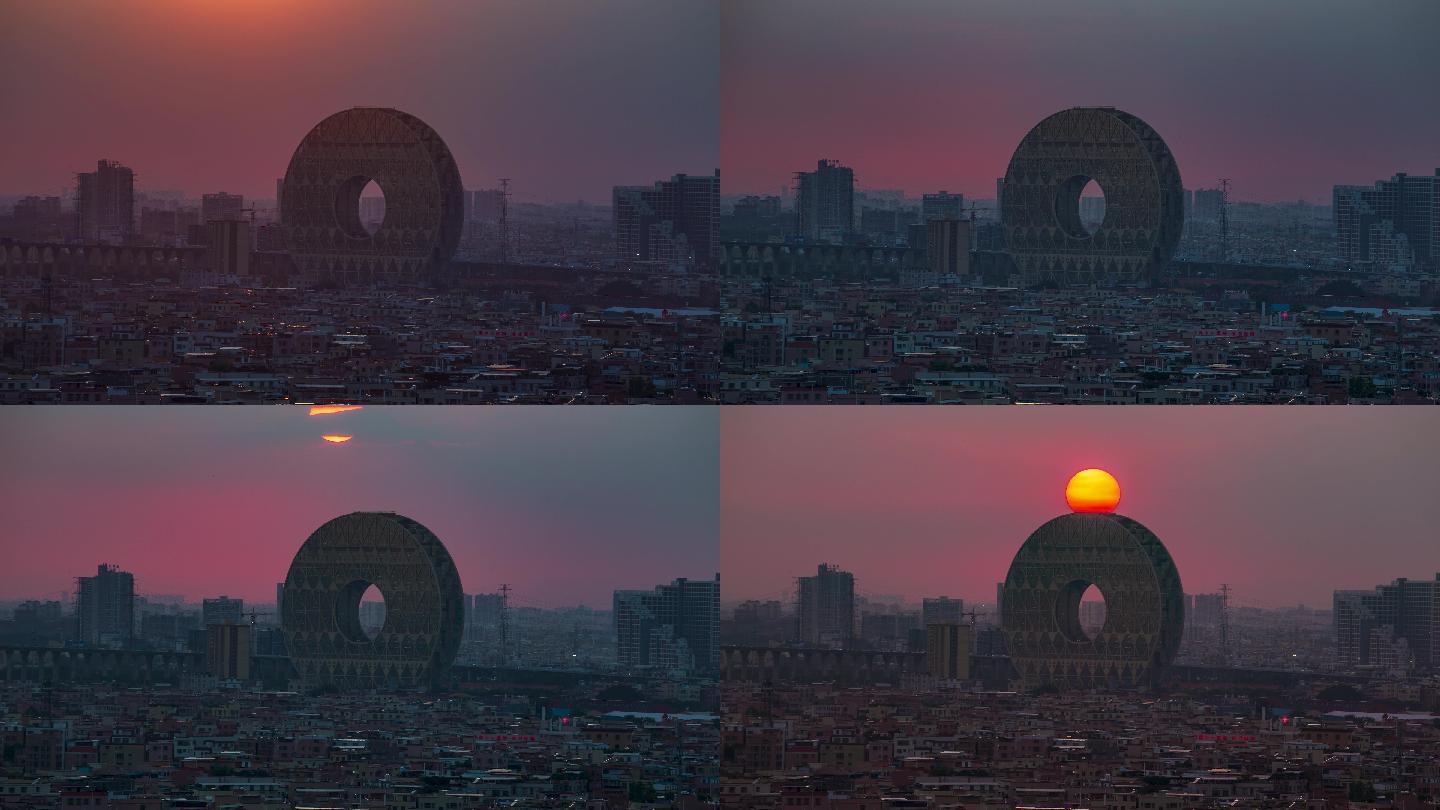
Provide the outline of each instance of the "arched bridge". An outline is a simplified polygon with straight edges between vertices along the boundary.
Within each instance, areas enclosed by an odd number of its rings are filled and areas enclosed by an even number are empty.
[[[174,683],[187,675],[201,675],[207,672],[206,654],[191,652],[166,652],[131,650],[79,649],[3,646],[0,650],[0,682],[25,682],[47,684],[95,682],[113,682],[127,684]],[[288,680],[294,674],[287,656],[253,655],[250,659],[251,679],[263,681]]]
[[[880,247],[845,245],[793,245],[762,243],[727,242],[722,245],[722,272],[729,278],[798,278],[823,277],[861,280],[878,276],[898,276],[902,270],[924,268],[927,262],[926,251],[907,247]]]
[[[902,675],[927,673],[926,655],[922,652],[883,652],[877,651],[737,646],[723,646],[721,653],[721,674],[723,680],[754,681],[833,681],[847,683],[897,682]]]
[[[59,683],[97,681],[112,681],[138,683],[177,681],[183,674],[204,672],[205,654],[196,653],[87,649],[68,649],[21,647],[0,647],[0,681],[10,682]]]
[[[127,245],[48,243],[0,239],[0,275],[117,276],[136,279],[177,278],[184,272],[203,271],[210,267],[209,249],[203,246],[169,247]],[[288,253],[255,251],[250,253],[250,273],[256,275],[289,275],[294,269]]]
[[[0,239],[0,271],[11,274],[37,269],[65,274],[84,272],[91,273],[131,273],[148,276],[161,276],[178,272],[182,269],[203,266],[207,260],[207,249],[203,247],[155,247],[97,244],[36,243]]]

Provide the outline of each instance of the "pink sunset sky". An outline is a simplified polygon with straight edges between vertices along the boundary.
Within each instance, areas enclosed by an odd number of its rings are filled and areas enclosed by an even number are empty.
[[[1144,523],[1164,541],[1177,563],[1187,592],[1211,592],[1228,582],[1239,606],[1329,605],[1335,588],[1368,588],[1397,577],[1430,578],[1440,571],[1440,481],[1440,412],[1417,408],[1239,408],[1007,407],[857,408],[732,408],[722,415],[721,569],[726,601],[792,596],[795,577],[813,574],[818,563],[833,563],[855,574],[860,593],[919,598],[942,595],[991,602],[1019,545],[1044,522],[1068,511],[1063,492],[1070,475],[1087,467],[1102,467],[1117,476],[1123,494],[1117,511]]]
[[[1428,174],[1440,166],[1440,106],[1431,101],[1440,71],[1440,2],[1408,0],[1378,4],[1325,0],[1215,0],[1211,2],[943,0],[878,3],[861,0],[729,0],[722,5],[721,155],[726,193],[776,193],[796,171],[813,169],[817,158],[837,159],[853,168],[861,188],[903,188],[915,194],[943,189],[988,199],[1022,136],[1047,115],[1071,106],[1115,106],[1137,115],[1155,127],[1174,152],[1187,188],[1214,187],[1218,178],[1230,178],[1236,199],[1263,201],[1304,199],[1329,203],[1334,184],[1368,184],[1400,171]]]
[[[114,563],[134,574],[138,594],[181,594],[193,600],[223,594],[268,603],[305,538],[326,521],[353,511],[394,511],[419,521],[441,538],[454,558],[467,593],[490,592],[509,582],[517,606],[609,606],[615,588],[648,588],[677,577],[710,578],[718,569],[718,412],[714,409],[393,407],[311,417],[303,407],[161,408],[144,407],[11,409],[0,422],[0,560],[0,599],[57,598],[101,563]],[[351,435],[344,443],[326,442],[322,435]]]
[[[0,193],[58,193],[100,158],[116,159],[135,170],[139,187],[271,197],[296,145],[309,129],[333,112],[356,106],[392,106],[421,117],[448,142],[467,188],[495,188],[499,177],[511,177],[517,201],[609,201],[613,185],[650,183],[678,172],[710,173],[718,166],[718,5],[658,0],[517,0],[394,2],[379,0],[140,0],[120,3],[11,0],[0,9],[0,104],[6,123],[0,158]]]

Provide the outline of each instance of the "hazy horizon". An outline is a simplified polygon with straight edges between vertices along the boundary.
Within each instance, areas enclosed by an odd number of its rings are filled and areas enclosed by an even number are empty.
[[[0,598],[54,598],[106,562],[134,573],[137,593],[198,599],[223,595],[270,603],[303,541],[324,522],[352,511],[395,511],[426,525],[447,545],[467,593],[491,592],[508,582],[515,607],[610,606],[614,589],[647,589],[675,578],[710,579],[718,570],[718,414],[705,409],[393,407],[311,416],[302,407],[162,408],[117,406],[110,408],[15,409],[0,426],[0,448],[8,462],[0,477],[0,512],[7,516]]]
[[[722,161],[728,193],[774,193],[821,158],[838,160],[855,170],[857,186],[931,192],[942,190],[991,199],[1015,148],[1029,129],[1050,114],[1075,106],[1115,106],[1148,121],[1170,145],[1186,188],[1210,188],[1229,177],[1234,200],[1329,202],[1333,185],[1367,185],[1400,172],[1428,175],[1440,166],[1440,106],[1421,103],[1428,77],[1440,75],[1440,53],[1430,40],[1440,27],[1440,3],[1388,3],[1383,14],[1365,4],[1284,0],[1262,4],[1231,0],[1203,5],[1115,0],[1076,3],[936,2],[929,0],[880,5],[844,0],[773,3],[732,0],[722,10]]]
[[[602,5],[570,0],[541,4],[518,2],[394,4],[332,0],[295,5],[275,0],[214,4],[166,0],[141,4],[8,3],[0,35],[0,106],[13,111],[0,157],[0,192],[54,195],[102,158],[117,160],[135,170],[137,188],[272,197],[297,144],[314,125],[333,113],[355,106],[395,107],[420,117],[439,133],[455,156],[466,189],[492,188],[508,176],[516,202],[609,201],[612,186],[646,184],[680,173],[709,173],[719,166],[717,6],[710,4],[620,0]]]
[[[1118,512],[1142,522],[1160,537],[1176,561],[1186,593],[1210,593],[1228,582],[1235,607],[1328,606],[1336,589],[1368,589],[1399,577],[1431,579],[1440,569],[1436,540],[1440,519],[1433,459],[1440,446],[1435,416],[1427,409],[1178,407],[1174,408],[805,408],[728,410],[722,416],[722,572],[726,602],[781,597],[822,561],[855,573],[858,594],[897,595],[912,601],[942,595],[991,601],[1021,543],[1044,522],[1067,512],[1063,486],[1080,469],[1099,466],[1115,474],[1123,490]]]

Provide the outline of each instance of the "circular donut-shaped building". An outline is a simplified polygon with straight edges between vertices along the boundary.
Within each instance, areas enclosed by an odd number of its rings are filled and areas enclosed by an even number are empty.
[[[1001,219],[1006,249],[1027,283],[1144,283],[1169,262],[1179,242],[1184,222],[1183,189],[1179,170],[1167,145],[1154,129],[1134,115],[1109,107],[1076,107],[1053,114],[1032,128],[1014,151],[1001,185]],[[1092,231],[1080,220],[1080,194],[1093,179],[1104,194],[1104,220]]]
[[[443,680],[457,654],[463,630],[464,608],[461,581],[452,559],[440,540],[420,523],[394,513],[356,512],[330,520],[312,533],[295,555],[282,589],[281,620],[287,653],[298,675],[308,684],[343,688],[430,687]],[[384,625],[372,639],[360,625],[360,600],[371,584],[378,588],[385,600]]]
[[[1046,522],[1025,541],[1012,562],[1002,590],[1002,626],[1011,662],[1026,687],[1050,685],[1062,688],[1150,687],[1178,653],[1184,622],[1183,591],[1177,568],[1161,541],[1138,521],[1111,513],[1072,513]],[[1092,584],[1105,596],[1104,626],[1091,638],[1080,625],[1080,599]]]
[[[458,246],[464,220],[464,192],[459,172],[449,148],[433,129],[415,116],[394,109],[358,107],[339,112],[321,121],[303,138],[293,154],[281,186],[281,224],[292,260],[301,273],[338,277],[411,277],[449,261]],[[384,195],[384,219],[371,234],[360,219],[360,195],[372,180]]]

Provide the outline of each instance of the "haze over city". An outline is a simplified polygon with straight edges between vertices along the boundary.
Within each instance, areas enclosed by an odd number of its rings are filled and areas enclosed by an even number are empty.
[[[1187,187],[1212,187],[1221,176],[1233,179],[1235,197],[1255,201],[1306,200],[1328,204],[1333,184],[1368,183],[1401,170],[1427,174],[1440,162],[1433,135],[1440,130],[1440,106],[1419,102],[1428,77],[1440,75],[1440,54],[1433,46],[1434,31],[1440,30],[1440,6],[1426,1],[1371,4],[1282,0],[1277,2],[1159,3],[1119,0],[1080,3],[918,2],[879,5],[852,1],[771,3],[741,0],[724,4],[722,16],[721,148],[727,194],[773,194],[822,157],[854,166],[859,187],[931,192],[943,188],[975,198],[991,198],[1015,147],[1032,126],[1054,111],[1074,106],[1113,105],[1146,119],[1171,146]]]
[[[468,592],[489,592],[508,582],[516,606],[555,607],[581,604],[608,609],[615,588],[647,588],[679,577],[710,579],[718,567],[718,413],[704,409],[588,409],[574,414],[551,409],[496,410],[461,408],[368,409],[313,416],[300,408],[15,410],[0,429],[0,454],[8,460],[0,477],[0,514],[6,515],[0,599],[55,598],[101,563],[117,564],[134,574],[137,594],[180,594],[194,601],[219,594],[270,603],[294,555],[309,534],[334,517],[354,511],[394,511],[423,523],[446,543]],[[347,442],[326,441],[322,436],[351,436]]]
[[[55,4],[6,2],[0,33],[0,106],[12,112],[0,160],[0,193],[59,193],[103,156],[135,168],[139,187],[204,192],[220,190],[271,198],[297,143],[320,119],[348,106],[394,106],[427,120],[450,145],[467,186],[490,187],[502,176],[513,178],[517,201],[609,202],[612,186],[681,172],[710,173],[718,164],[718,5],[709,3],[557,2],[538,7],[521,2],[395,4],[338,2],[291,3],[270,0],[252,3]]]
[[[1434,551],[1440,508],[1433,496],[1433,457],[1440,440],[1425,410],[1183,408],[1179,409],[859,409],[728,409],[722,418],[722,568],[725,600],[793,598],[795,577],[811,575],[822,561],[855,573],[857,593],[921,598],[945,595],[990,603],[1020,544],[1042,523],[1069,512],[1062,494],[1069,476],[1086,467],[1103,467],[1119,479],[1122,495],[1117,512],[1143,523],[1158,535],[1174,557],[1187,592],[1204,593],[1231,584],[1233,605],[1329,607],[1335,588],[1367,588],[1400,577],[1429,579],[1440,567]]]

